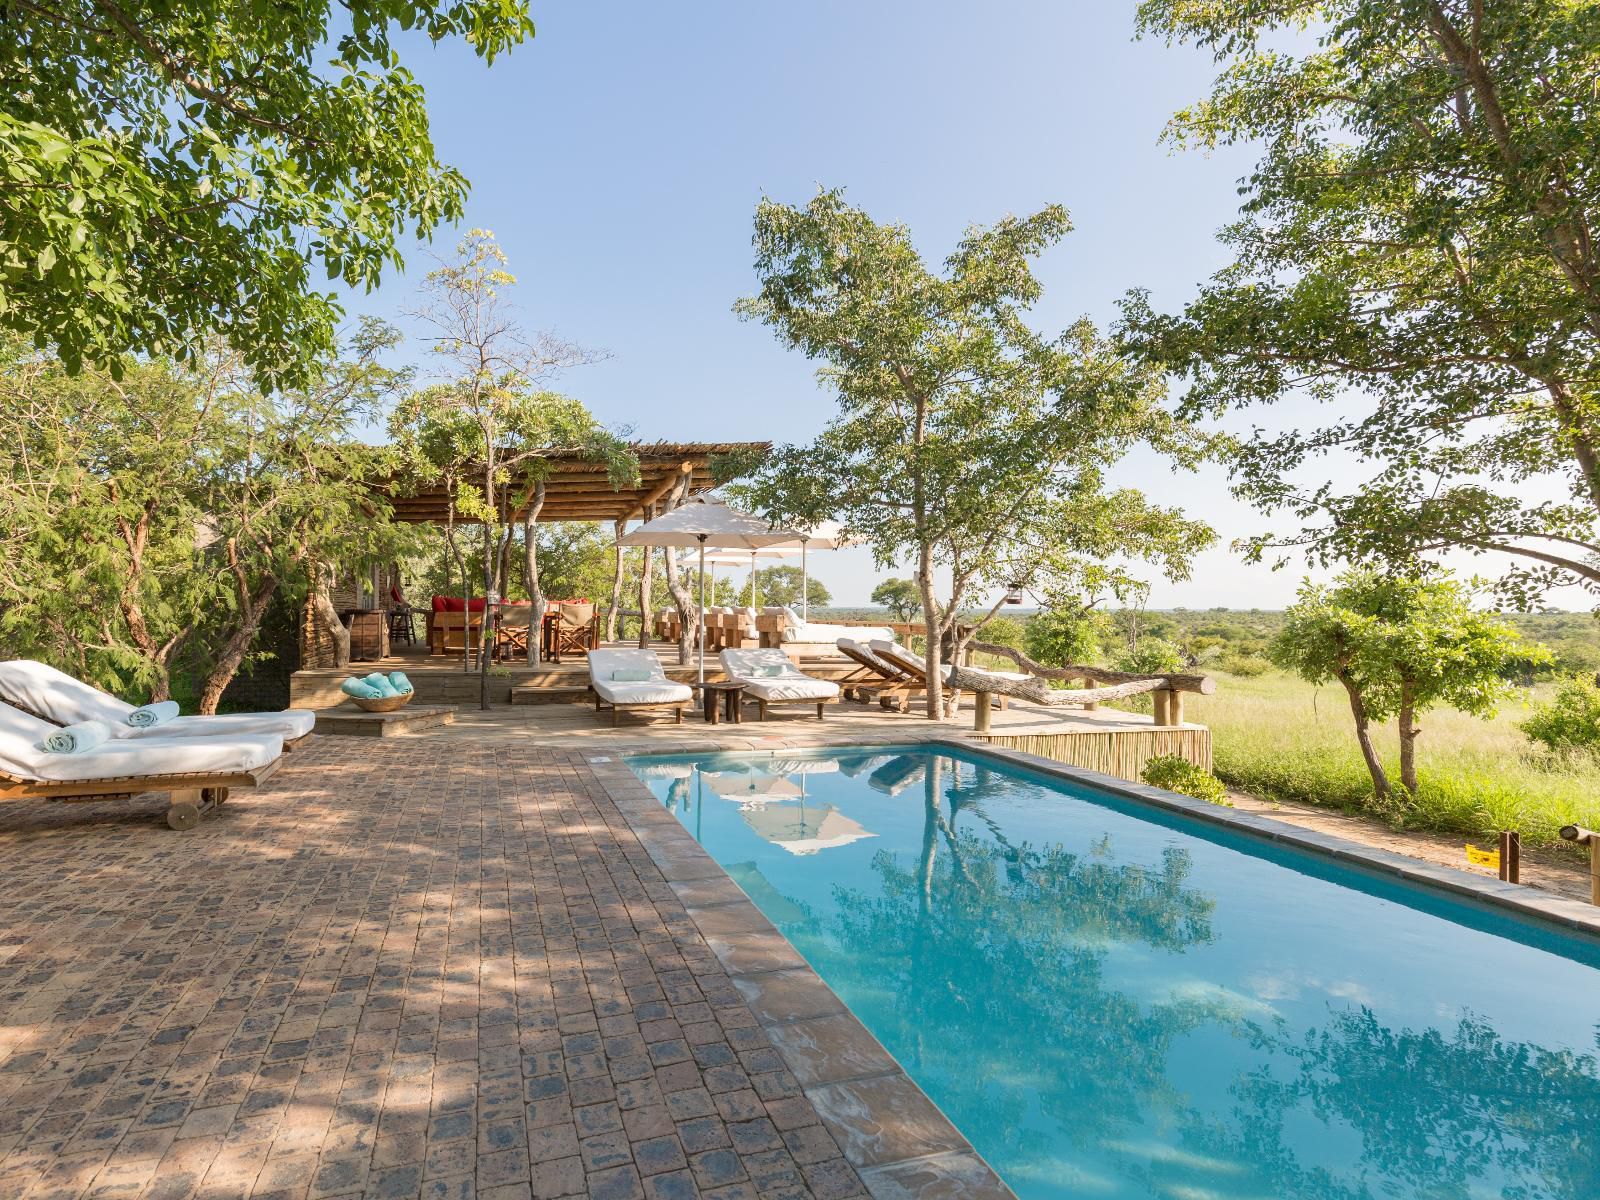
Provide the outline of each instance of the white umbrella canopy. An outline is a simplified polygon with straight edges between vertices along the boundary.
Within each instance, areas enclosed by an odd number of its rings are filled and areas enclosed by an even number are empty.
[[[745,810],[741,816],[758,836],[796,855],[809,855],[825,849],[846,845],[876,835],[828,803],[809,810],[802,806],[785,805]]]
[[[707,547],[734,548],[749,551],[776,544],[796,542],[800,535],[795,531],[774,527],[763,518],[733,509],[717,500],[699,496],[641,526],[618,540],[618,545],[650,547],[698,547],[700,551],[699,594],[698,680],[704,684],[704,640],[705,583],[704,556]]]

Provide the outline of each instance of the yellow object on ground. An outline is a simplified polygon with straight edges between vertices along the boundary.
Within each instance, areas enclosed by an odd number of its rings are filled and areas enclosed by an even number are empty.
[[[1498,871],[1500,866],[1500,855],[1499,850],[1485,850],[1469,843],[1465,845],[1465,851],[1470,865],[1485,867]]]

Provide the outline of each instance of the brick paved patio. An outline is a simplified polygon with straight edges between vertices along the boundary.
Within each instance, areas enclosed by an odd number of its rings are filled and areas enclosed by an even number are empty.
[[[16,804],[0,808],[5,887],[0,897],[0,1197],[428,1197],[432,1198],[852,1196],[862,1184],[662,874],[578,753],[515,744],[322,738],[295,755],[263,794],[241,796],[189,834],[168,831],[157,796],[126,803]]]

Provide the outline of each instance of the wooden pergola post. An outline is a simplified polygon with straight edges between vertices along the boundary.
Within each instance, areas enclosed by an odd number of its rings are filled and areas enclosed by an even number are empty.
[[[614,553],[615,559],[614,574],[606,623],[606,641],[611,642],[618,640],[620,623],[618,612],[621,602],[624,580],[625,551],[619,542],[625,531],[626,519],[622,518],[614,521]]]

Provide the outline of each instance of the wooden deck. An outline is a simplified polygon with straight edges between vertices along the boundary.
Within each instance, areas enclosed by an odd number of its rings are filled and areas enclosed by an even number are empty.
[[[903,731],[907,739],[925,736],[930,724],[917,703],[909,714],[885,711],[874,704],[846,702],[830,706],[824,722],[791,710],[759,723],[750,715],[741,725],[706,726],[697,716],[679,725],[634,717],[613,731],[608,716],[595,718],[586,662],[581,656],[532,668],[524,664],[495,665],[490,678],[491,713],[478,710],[479,676],[464,671],[459,660],[428,656],[423,648],[402,651],[380,662],[353,664],[347,669],[300,671],[291,677],[292,706],[330,711],[345,703],[338,685],[352,674],[403,669],[413,682],[419,704],[457,706],[456,724],[438,732],[454,738],[513,738],[534,745],[565,746],[577,741],[600,744],[618,740],[656,744],[668,752],[680,743],[703,740],[709,732],[742,742],[804,733],[838,743],[857,737],[879,741]],[[975,735],[970,695],[956,719],[940,728],[1127,779],[1136,779],[1150,758],[1174,753],[1209,769],[1212,761],[1211,731],[1197,724],[1158,728],[1150,716],[1103,706],[1095,711],[1039,707],[1020,701],[992,714],[989,734]],[[808,673],[840,682],[859,677],[860,668],[843,657],[802,657],[798,664]],[[679,665],[675,647],[659,642],[655,647],[667,676],[687,683],[695,680],[696,664]],[[707,658],[707,679],[721,679],[720,664]]]

